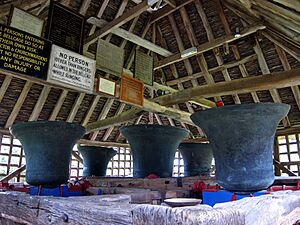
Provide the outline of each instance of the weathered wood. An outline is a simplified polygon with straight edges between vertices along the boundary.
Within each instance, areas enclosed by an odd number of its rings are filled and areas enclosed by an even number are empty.
[[[211,73],[220,72],[226,69],[228,69],[253,61],[257,59],[257,55],[255,54],[248,56],[235,62],[229,63],[224,64],[213,68],[208,69],[208,72]],[[191,75],[184,76],[176,79],[167,81],[166,84],[170,86],[177,84],[179,82],[183,83],[192,79],[196,79],[204,76],[204,74],[203,72],[199,72]]]
[[[24,86],[20,95],[6,123],[4,127],[7,128],[11,126],[14,122],[25,100],[29,91],[33,84],[32,82],[28,81],[27,81]]]
[[[171,56],[173,53],[155,44],[154,44],[147,40],[136,35],[131,32],[128,31],[121,28],[117,28],[113,30],[112,29],[111,33],[123,38],[133,43],[150,50],[156,53],[165,57]],[[108,23],[106,21],[101,19],[101,20],[94,17],[92,17],[88,19],[87,22],[92,24],[98,27],[104,27],[102,26]]]
[[[33,121],[37,120],[47,99],[48,96],[51,89],[52,88],[48,86],[44,86],[40,95],[30,116],[29,121]]]
[[[56,104],[48,120],[52,121],[55,120],[61,108],[68,93],[68,91],[67,90],[63,90],[57,102],[56,103]]]
[[[76,99],[68,116],[67,121],[68,122],[73,122],[74,119],[77,113],[77,111],[78,111],[85,96],[85,93],[82,93],[78,94],[78,95]]]
[[[248,93],[254,91],[259,91],[263,90],[281,88],[293,86],[300,85],[300,69],[295,69],[293,70],[263,75],[238,79],[227,82],[220,82],[215,84],[209,85],[205,85],[188,89],[183,90],[178,92],[155,98],[154,101],[162,105],[171,105],[181,103],[192,100],[198,98],[207,98],[219,95],[220,96],[229,95],[235,93]]]
[[[3,214],[20,219],[24,224],[38,224],[42,225],[47,224],[63,224],[67,223],[77,225],[100,224],[106,225],[117,224],[123,224],[125,225],[132,224],[132,218],[131,209],[135,206],[128,204],[131,196],[125,195],[99,196],[83,197],[72,197],[66,198],[48,197],[30,196],[24,193],[2,192],[0,195],[0,206],[1,216]]]
[[[73,151],[72,152],[72,156],[74,156],[79,162],[83,164],[83,160],[80,156],[80,155]]]
[[[83,0],[83,1],[80,8],[79,12],[81,15],[85,15],[88,9],[91,2],[91,0]]]
[[[154,68],[156,70],[158,69],[174,63],[177,62],[181,61],[185,59],[205,52],[213,49],[224,44],[229,43],[254,33],[258,31],[258,30],[262,30],[266,28],[264,25],[258,25],[245,29],[242,33],[241,31],[241,35],[237,37],[233,35],[228,35],[223,37],[217,38],[212,41],[205,43],[201,45],[197,46],[197,53],[190,55],[185,58],[181,58],[181,53],[178,53],[157,62]]]
[[[151,17],[150,24],[152,24],[156,22],[164,17],[169,15],[170,14],[190,3],[194,1],[195,0],[187,0],[185,1],[181,4],[179,5],[175,8],[174,8],[171,6],[166,6],[159,10],[153,13],[152,13]]]
[[[6,76],[1,86],[0,91],[0,102],[1,102],[11,82],[12,78],[12,76]]]
[[[97,39],[103,37],[111,32],[112,30],[117,28],[121,26],[142,13],[152,5],[148,5],[148,1],[143,1],[143,2],[134,7],[121,16],[115,19],[111,22],[106,25],[102,28],[94,33],[94,34],[87,37],[85,41],[85,45],[89,45],[97,41]]]
[[[17,176],[21,173],[26,169],[26,165],[25,165],[21,166],[21,167],[17,169],[13,172],[4,177],[0,179],[0,182],[7,182],[13,178]]]
[[[295,174],[287,168],[284,166],[278,161],[274,159],[273,158],[273,162],[276,167],[277,167],[285,173],[286,173],[290,176],[298,176]]]

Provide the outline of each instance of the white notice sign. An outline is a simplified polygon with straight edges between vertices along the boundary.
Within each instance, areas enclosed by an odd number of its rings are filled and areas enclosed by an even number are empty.
[[[86,57],[55,45],[52,45],[52,49],[51,54],[49,65],[47,80],[49,82],[57,84],[81,91],[89,93],[93,92],[96,61]]]
[[[113,81],[100,77],[99,78],[99,82],[98,91],[112,96],[115,96],[116,88],[116,83]]]

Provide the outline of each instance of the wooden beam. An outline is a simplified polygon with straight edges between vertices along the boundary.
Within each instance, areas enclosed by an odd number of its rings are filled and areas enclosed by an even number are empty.
[[[205,52],[211,50],[224,44],[232,42],[249,35],[254,33],[258,31],[258,30],[262,30],[266,28],[264,25],[258,25],[245,29],[242,33],[241,31],[241,36],[235,37],[237,36],[232,35],[228,35],[223,37],[217,38],[212,41],[205,43],[201,45],[197,46],[197,53],[188,56],[184,58],[181,57],[181,53],[178,53],[157,62],[154,68],[156,70],[158,69],[174,63],[177,62],[181,61],[188,58]]]
[[[105,133],[102,139],[102,141],[106,141],[108,139],[115,127],[113,126],[112,126],[108,128]],[[115,116],[116,116],[120,115],[123,111],[126,105],[125,103],[120,103],[120,104],[115,114]]]
[[[83,164],[83,160],[80,156],[80,155],[73,151],[72,152],[72,157],[73,155],[75,159],[76,158],[79,162]]]
[[[142,13],[150,7],[152,6],[148,4],[148,0],[147,2],[146,0],[129,10],[121,16],[117,18],[110,22],[101,29],[97,31],[92,35],[86,38],[85,43],[85,45],[89,45],[97,41],[97,39],[103,37],[111,32],[112,30],[117,28],[121,26],[129,21]]]
[[[13,5],[26,10],[32,8],[41,4],[44,4],[42,3],[46,1],[44,0],[17,0],[12,2],[1,4],[0,11],[0,18],[4,17],[8,15],[10,11],[11,5]]]
[[[271,89],[281,88],[293,86],[300,85],[300,69],[296,69],[288,71],[280,72],[257,76],[238,79],[227,82],[220,82],[215,84],[209,85],[205,85],[188,89],[183,90],[178,92],[155,98],[154,101],[162,105],[170,105],[182,103],[195,99],[200,98],[208,98],[216,96],[222,96],[241,93],[248,93],[254,91],[259,91]]]
[[[291,66],[290,65],[286,54],[285,51],[276,45],[275,44],[275,48],[280,59],[282,64],[285,71],[291,70]],[[296,102],[299,110],[300,110],[300,91],[298,86],[292,86],[291,88]]]
[[[85,96],[85,93],[80,93],[77,97],[74,103],[70,112],[66,121],[67,122],[73,122],[74,119],[78,111]]]
[[[198,0],[195,1],[196,8],[204,26],[208,39],[208,41],[213,41],[215,38],[208,20],[203,8],[202,3]],[[181,11],[182,17],[185,18],[186,22],[190,27],[189,27],[186,29],[190,29],[189,35],[190,35],[192,39],[196,40],[197,45],[199,44],[195,35],[188,17],[188,13],[186,12],[185,8],[182,8]],[[218,49],[214,49],[213,52],[214,55],[219,66],[224,64],[224,61],[221,55],[217,54],[216,51]],[[226,82],[231,80],[231,78],[227,69],[223,70],[222,71],[223,76]],[[232,97],[236,105],[237,104],[241,104],[241,102],[238,95],[234,94]],[[203,55],[202,54],[203,60],[205,59]]]
[[[12,76],[5,76],[5,78],[1,86],[0,91],[0,102],[2,101],[5,94],[11,82],[12,78]]]
[[[165,57],[167,57],[173,55],[173,53],[155,44],[151,43],[151,42],[132,33],[128,31],[121,28],[117,28],[113,30],[112,31],[111,33],[123,38],[137,45],[145,48],[149,50]],[[97,27],[101,27],[102,25],[107,23],[106,21],[98,19],[94,17],[92,17],[88,19],[87,22],[97,26]]]
[[[6,123],[4,127],[7,128],[11,126],[14,122],[25,100],[29,91],[33,84],[32,82],[28,81],[27,81],[24,86],[20,95]]]
[[[26,165],[25,165],[21,166],[21,167],[17,169],[13,172],[4,177],[0,179],[0,182],[4,182],[5,183],[12,179],[13,178],[17,176],[21,173],[26,169]]]
[[[187,0],[185,1],[179,5],[174,8],[171,6],[166,6],[159,10],[155,12],[151,15],[150,24],[152,24],[163,18],[168,15],[171,14],[182,7],[194,1],[195,0]]]
[[[29,121],[36,121],[38,118],[46,101],[48,96],[51,89],[49,86],[44,86],[37,102],[36,103],[34,108],[30,116]]]
[[[103,147],[122,147],[127,148],[131,146],[127,143],[123,143],[109,142],[104,142],[94,141],[83,139],[82,139],[78,141],[77,144],[84,145],[92,146]]]
[[[299,12],[300,12],[300,2],[297,0],[273,0],[271,1],[276,2],[280,4],[295,10]]]
[[[69,91],[63,90],[57,102],[56,103],[55,107],[52,112],[48,120],[50,121],[54,121],[56,118],[61,108],[68,93],[68,92]]]
[[[263,54],[263,52],[257,39],[256,37],[255,39],[256,43],[254,47],[254,51],[255,51],[258,57],[258,60],[259,66],[262,72],[262,74],[270,74],[270,71],[267,63]],[[274,89],[270,89],[269,91],[271,95],[274,102],[278,103],[282,103],[282,101],[279,94],[278,90]],[[287,116],[282,120],[284,127],[289,127],[291,126],[289,120]]]
[[[253,54],[246,57],[235,62],[226,63],[219,66],[214,67],[209,69],[208,70],[209,73],[213,73],[220,72],[226,69],[228,69],[239,66],[246,63],[251,62],[257,59],[257,55],[255,54]],[[179,78],[167,81],[166,84],[170,86],[175,85],[178,83],[181,83],[189,81],[192,79],[196,79],[204,76],[204,74],[203,72],[199,72],[191,75],[184,76]]]
[[[103,3],[102,3],[100,8],[97,14],[97,17],[100,18],[101,18],[103,14],[105,9],[107,6],[109,2],[109,0],[104,0]],[[89,35],[95,34],[94,33],[97,27],[96,26],[92,26],[91,30],[89,31]]]
[[[176,8],[176,1],[174,0],[164,0],[165,2],[171,6],[171,7]]]
[[[300,54],[298,50],[299,49],[293,49],[289,46],[287,45],[286,41],[285,41],[277,34],[269,30],[267,31],[263,31],[262,34],[268,39],[283,49],[292,56],[299,61],[300,61]]]
[[[97,121],[101,121],[102,120],[106,117],[109,112],[110,109],[113,104],[114,100],[112,99],[107,99],[107,100],[103,107],[101,112],[98,117]],[[99,132],[97,129],[91,136],[91,140],[95,140],[96,139]],[[88,124],[84,127],[88,127],[90,125]]]
[[[298,176],[295,174],[287,168],[281,164],[281,163],[274,159],[273,160],[274,165],[280,169],[285,173],[286,173],[290,176]]]
[[[247,71],[247,69],[245,65],[246,61],[240,60],[241,58],[240,53],[236,44],[231,47],[233,53],[236,60],[239,60],[243,62],[241,63],[239,63],[238,66],[242,76],[244,77],[248,77],[249,75]],[[219,13],[220,18],[225,30],[226,34],[229,35],[231,34],[231,29],[226,17],[222,6],[220,0],[217,0],[217,10]],[[256,92],[251,92],[251,95],[255,103],[260,102],[259,98]],[[256,54],[252,55],[256,57],[254,58],[257,59],[257,55]]]
[[[273,13],[278,15],[292,22],[298,24],[296,25],[300,26],[300,15],[297,13],[296,13],[291,10],[286,9],[283,7],[281,7],[268,1],[265,1],[256,0],[252,1],[252,4],[255,4],[261,7],[262,9],[270,11]],[[275,20],[274,23],[276,23]]]
[[[86,126],[84,125],[88,124],[89,121],[91,116],[92,116],[92,114],[94,111],[101,97],[98,95],[96,96],[94,96],[92,104],[89,107],[89,109],[87,113],[84,118],[83,123],[82,121],[82,126]]]
[[[90,5],[91,1],[92,0],[83,0],[83,1],[80,8],[79,12],[81,15],[85,15]]]

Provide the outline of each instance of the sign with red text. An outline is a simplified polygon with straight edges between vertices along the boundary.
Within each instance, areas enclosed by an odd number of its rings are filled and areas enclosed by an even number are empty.
[[[96,68],[96,61],[86,57],[79,54],[63,48],[55,45],[53,45],[52,48],[47,79],[47,81],[53,83],[73,89],[89,93],[93,93],[95,72]]]

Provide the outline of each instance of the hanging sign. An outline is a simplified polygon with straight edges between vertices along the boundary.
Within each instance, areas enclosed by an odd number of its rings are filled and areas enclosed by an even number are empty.
[[[82,53],[83,40],[85,20],[84,16],[83,16],[68,8],[58,3],[51,0],[47,25],[46,33],[46,37],[50,40],[55,44],[70,50],[78,53]]]
[[[47,75],[48,66],[48,62],[51,49],[51,42],[15,28],[10,27],[0,24],[0,68],[6,70],[24,74],[30,76],[36,77],[37,78],[46,79]]]
[[[97,91],[102,93],[105,94],[112,96],[115,96],[116,92],[116,82],[111,80],[106,79],[102,77],[99,77],[98,82],[98,87]]]
[[[27,12],[16,7],[12,6],[11,11],[10,19],[9,20],[9,24],[10,26],[37,36],[41,37],[43,29],[44,24],[44,20],[41,19]]]
[[[95,70],[95,60],[86,57],[68,50],[55,45],[53,45],[52,48],[47,79],[47,81],[53,83],[57,84],[81,91],[89,93],[93,93],[94,82]]]
[[[144,86],[143,82],[140,81],[131,77],[122,75],[124,76],[121,77],[120,94],[120,100],[125,102],[131,104],[139,106],[143,106],[144,98]]]
[[[135,61],[135,72],[134,77],[139,80],[143,81],[145,85],[146,84],[152,86],[153,86],[153,61],[154,63],[153,57],[146,54],[138,50],[136,50]]]
[[[121,48],[108,42],[101,39],[99,39],[98,42],[96,58],[97,64],[97,69],[101,70],[107,73],[115,75],[119,77],[121,76],[123,68],[124,54],[124,50]]]

